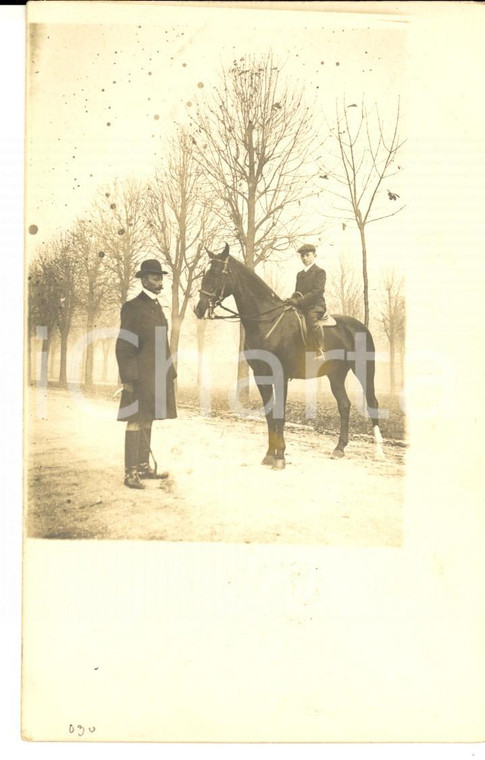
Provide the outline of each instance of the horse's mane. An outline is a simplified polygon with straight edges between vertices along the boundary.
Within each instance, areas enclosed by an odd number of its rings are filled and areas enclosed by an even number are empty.
[[[235,273],[247,278],[250,284],[251,290],[256,293],[261,298],[265,296],[274,300],[275,298],[279,301],[283,301],[264,280],[254,271],[250,269],[247,265],[230,255],[229,254],[228,258]]]

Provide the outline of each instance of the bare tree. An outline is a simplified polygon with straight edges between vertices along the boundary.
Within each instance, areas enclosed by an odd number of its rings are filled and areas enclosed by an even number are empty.
[[[67,383],[67,353],[68,339],[76,303],[76,261],[70,248],[68,235],[63,233],[52,239],[36,260],[31,264],[29,276],[29,333],[38,327],[42,328],[43,341],[42,350],[47,362],[53,332],[58,328],[60,339],[60,358],[59,381],[62,386]]]
[[[95,202],[90,219],[93,231],[97,233],[101,249],[106,255],[104,265],[113,276],[112,284],[116,287],[118,302],[120,306],[127,300],[129,290],[140,262],[147,249],[149,234],[146,211],[146,188],[139,182],[133,179],[128,179],[121,183],[116,181],[105,190],[100,192]]]
[[[363,103],[360,107],[355,103],[346,106],[345,102],[336,106],[336,126],[329,128],[337,150],[329,153],[329,163],[319,176],[327,183],[332,180],[341,187],[339,192],[328,187],[327,192],[342,202],[343,206],[333,207],[340,212],[339,217],[356,223],[360,236],[362,264],[364,313],[364,322],[367,327],[369,323],[369,290],[367,260],[366,225],[393,216],[403,209],[404,205],[390,209],[389,204],[399,203],[400,196],[394,191],[384,186],[384,181],[397,174],[401,169],[396,163],[396,156],[404,142],[399,138],[400,109],[398,104],[392,128],[387,134],[377,108],[370,114]],[[386,205],[381,204],[383,197]]]
[[[171,320],[170,351],[173,356],[178,350],[181,327],[196,283],[202,274],[204,247],[212,242],[211,207],[203,191],[202,172],[201,165],[194,160],[194,146],[191,139],[184,130],[180,130],[170,145],[166,164],[159,168],[147,191],[147,214],[153,247],[171,273]]]
[[[348,258],[341,254],[339,258],[339,267],[337,275],[333,283],[332,294],[333,292],[333,299],[336,303],[336,312],[360,319],[362,318],[362,305],[360,289],[356,281],[355,273],[349,262]]]
[[[69,335],[71,328],[73,316],[77,305],[77,284],[78,262],[71,244],[70,235],[64,235],[54,243],[55,248],[53,261],[60,291],[59,305],[57,313],[57,322],[60,338],[60,358],[59,383],[63,386],[67,384],[67,352]]]
[[[198,106],[193,139],[198,148],[197,159],[215,196],[221,201],[213,206],[221,222],[221,231],[229,241],[237,240],[243,260],[253,270],[258,264],[271,256],[286,251],[301,231],[301,222],[298,216],[302,202],[313,193],[310,181],[314,176],[314,166],[310,160],[315,140],[309,106],[304,106],[302,93],[291,91],[281,79],[280,72],[269,54],[263,59],[247,56],[235,61],[229,70],[223,72],[220,86],[216,88],[213,100]],[[239,363],[239,378],[247,374],[247,364]],[[243,332],[241,327],[241,351],[243,346]]]
[[[403,280],[402,276],[398,276],[394,270],[390,270],[384,276],[382,284],[382,304],[380,312],[379,321],[383,329],[389,344],[390,362],[390,389],[391,395],[395,393],[395,364],[396,348],[401,347],[401,362],[405,338],[405,301],[403,293]]]
[[[57,328],[57,312],[59,305],[60,291],[51,258],[51,251],[47,248],[30,265],[28,279],[28,323],[29,345],[29,380],[32,381],[32,361],[30,345],[32,338],[41,337],[42,341],[42,352],[47,362],[53,333]]]
[[[113,297],[109,275],[106,266],[106,253],[101,248],[102,243],[98,229],[91,219],[79,219],[71,233],[72,246],[78,262],[77,278],[78,282],[78,303],[86,317],[86,333],[88,340],[86,348],[84,379],[87,389],[93,386],[93,363],[94,355],[93,332],[96,327],[96,316],[100,317],[100,311],[113,303]]]

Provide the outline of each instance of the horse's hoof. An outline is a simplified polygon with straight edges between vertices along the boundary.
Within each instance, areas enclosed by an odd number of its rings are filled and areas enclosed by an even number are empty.
[[[262,465],[272,466],[273,465],[275,460],[275,456],[267,454],[263,459],[261,462]]]
[[[274,461],[272,468],[274,470],[281,470],[285,469],[285,460],[280,458],[275,458]]]
[[[331,458],[334,459],[339,459],[344,457],[345,456],[345,452],[341,449],[337,448],[335,448],[331,455]]]

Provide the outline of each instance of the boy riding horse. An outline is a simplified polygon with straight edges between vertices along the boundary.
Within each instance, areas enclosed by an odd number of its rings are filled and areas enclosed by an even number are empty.
[[[305,244],[298,249],[304,268],[297,275],[295,291],[291,297],[285,300],[287,304],[293,306],[302,311],[305,315],[309,339],[311,346],[317,353],[317,358],[321,358],[324,354],[323,328],[319,323],[326,314],[326,305],[324,295],[326,279],[326,272],[315,264],[316,252],[315,245]]]

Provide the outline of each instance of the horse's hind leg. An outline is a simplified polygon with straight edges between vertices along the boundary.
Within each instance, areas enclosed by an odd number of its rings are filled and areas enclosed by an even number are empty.
[[[337,402],[340,418],[340,430],[338,443],[332,454],[332,458],[342,458],[345,453],[345,448],[348,443],[350,410],[351,404],[345,388],[345,379],[349,370],[349,366],[339,365],[333,374],[328,373],[332,392]]]
[[[275,458],[273,465],[273,469],[285,469],[285,450],[286,446],[284,436],[285,414],[288,386],[288,381],[285,377],[282,384],[275,386],[275,393],[273,409],[272,413],[276,447]]]
[[[365,363],[365,375],[363,371],[359,372],[354,369],[354,372],[359,380],[363,390],[368,414],[372,424],[376,458],[381,459],[385,459],[382,443],[383,443],[382,437],[379,425],[379,419],[382,415],[379,411],[379,407],[375,392],[374,378],[375,376],[375,363],[372,358]]]
[[[375,454],[377,459],[385,459],[385,456],[382,445],[383,441],[379,425],[379,413],[378,402],[375,394],[374,383],[374,364],[372,361],[372,367],[368,367],[366,381],[364,389],[366,400],[367,410],[372,423],[375,448]]]

